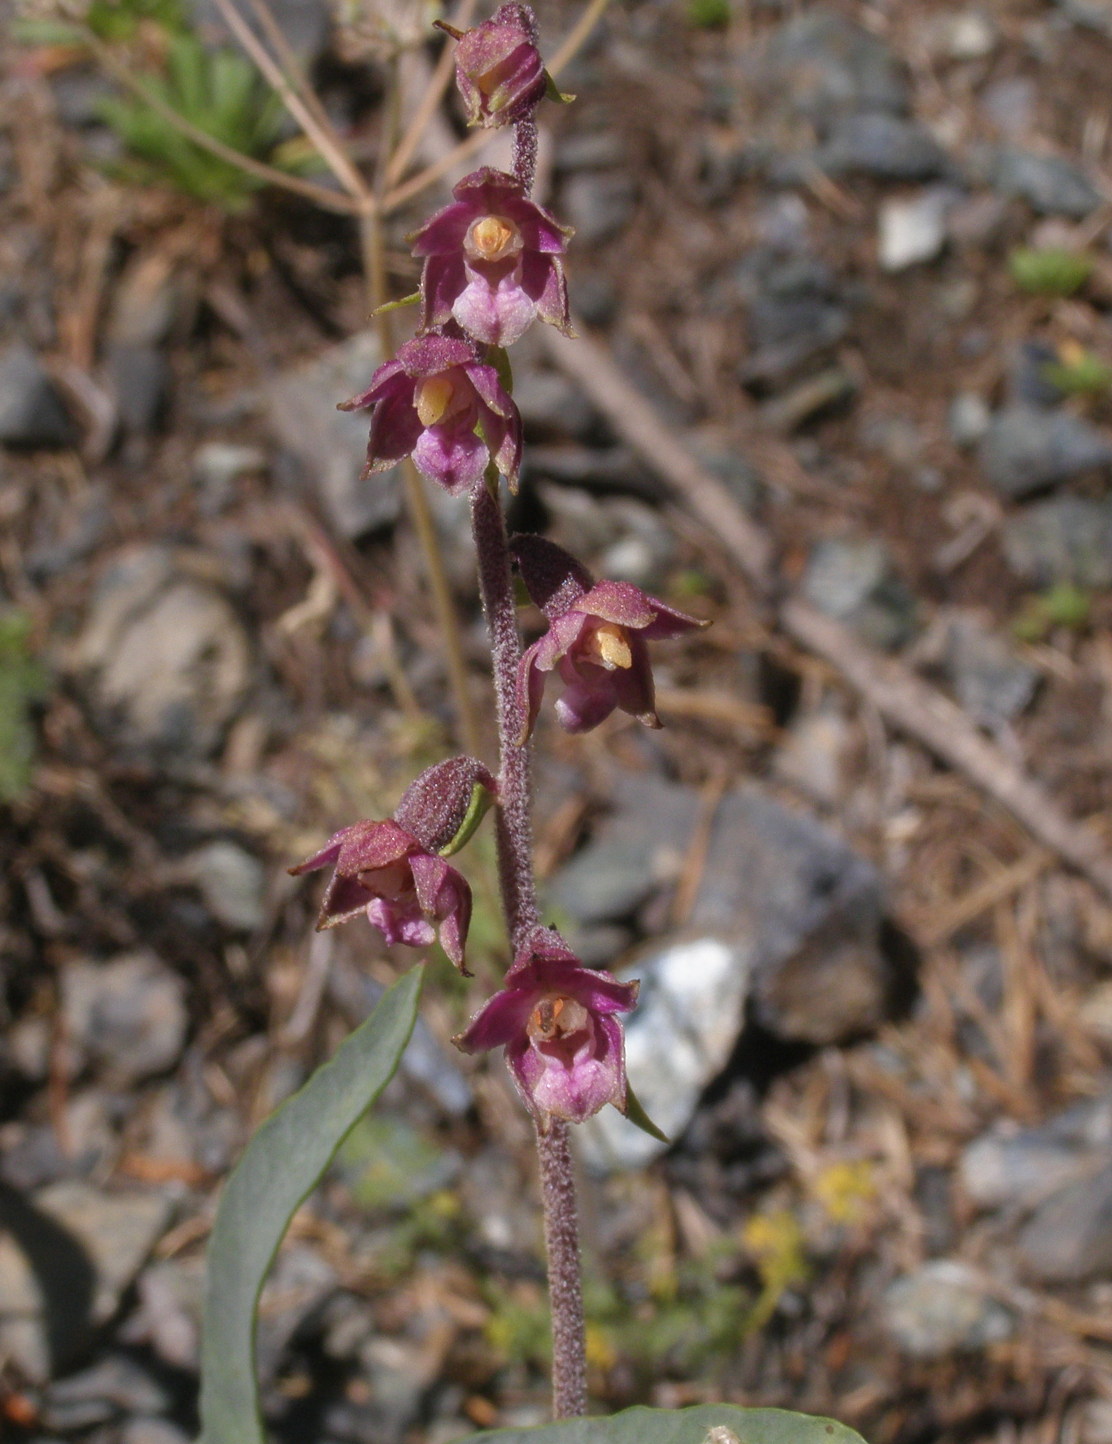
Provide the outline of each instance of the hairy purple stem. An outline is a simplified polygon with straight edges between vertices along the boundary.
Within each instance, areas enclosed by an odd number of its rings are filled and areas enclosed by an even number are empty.
[[[570,1151],[568,1126],[563,1120],[552,1119],[547,1133],[537,1133],[548,1267],[553,1343],[553,1415],[557,1419],[586,1415],[587,1385],[585,1346],[585,1326],[581,1281],[581,1265],[574,1174]]]
[[[531,194],[535,178],[538,152],[538,134],[535,119],[530,115],[515,123],[513,133],[512,158],[512,171],[527,196]]]
[[[496,493],[484,482],[472,492],[472,522],[477,553],[480,589],[490,637],[499,747],[499,806],[497,810],[498,863],[504,912],[515,953],[529,929],[539,922],[533,869],[529,745],[520,741],[524,721],[517,700],[517,675],[521,651],[511,573],[511,562],[501,504]]]
[[[490,634],[500,756],[497,843],[500,883],[507,924],[515,954],[539,919],[533,868],[529,744],[521,742],[524,719],[517,698],[517,677],[521,652],[507,536],[496,480],[491,485],[484,482],[472,492],[472,522],[478,560],[480,589]],[[558,1419],[586,1413],[585,1335],[575,1185],[566,1122],[551,1119],[548,1133],[537,1131],[553,1337],[553,1414]]]

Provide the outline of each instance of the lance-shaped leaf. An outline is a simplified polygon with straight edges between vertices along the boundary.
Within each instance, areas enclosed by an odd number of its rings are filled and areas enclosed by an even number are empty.
[[[743,1408],[731,1405],[708,1404],[675,1410],[634,1407],[607,1418],[570,1419],[549,1425],[486,1431],[468,1436],[461,1444],[725,1444],[732,1438],[739,1444],[864,1444],[857,1432],[830,1419],[777,1409]]]
[[[307,1084],[272,1115],[255,1134],[224,1190],[209,1246],[202,1346],[201,1435],[198,1444],[266,1444],[259,1405],[254,1353],[257,1304],[263,1281],[294,1213],[320,1179],[343,1139],[392,1078],[414,1027],[424,967],[411,969],[386,993],[370,1017],[345,1040],[333,1058],[314,1073]]]

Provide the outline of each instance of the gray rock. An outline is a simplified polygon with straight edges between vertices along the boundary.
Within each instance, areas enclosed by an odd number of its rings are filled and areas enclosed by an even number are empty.
[[[619,298],[614,282],[600,271],[580,271],[568,278],[570,311],[588,326],[606,327],[615,319],[619,305]]]
[[[579,924],[587,926],[619,920],[631,915],[667,880],[674,878],[677,859],[673,849],[654,847],[653,839],[619,836],[611,840],[598,840],[587,845],[559,870],[549,882],[548,893],[554,904]]]
[[[14,447],[51,448],[72,446],[78,438],[78,431],[56,388],[30,348],[21,341],[0,350],[0,443]]]
[[[360,481],[359,476],[365,463],[370,421],[369,412],[339,412],[336,406],[366,388],[382,357],[377,331],[361,332],[310,361],[285,369],[267,383],[266,394],[271,426],[276,437],[300,465],[306,482],[343,535],[353,539],[396,522],[401,510],[401,480],[396,468]]]
[[[156,431],[164,418],[169,404],[173,373],[164,351],[151,346],[112,344],[107,349],[106,363],[121,422],[127,430],[143,435]]]
[[[0,1175],[5,1181],[26,1192],[65,1178],[83,1178],[111,1172],[119,1152],[119,1130],[120,1120],[118,1103],[102,1087],[76,1091],[66,1102],[62,1117],[65,1136],[72,1143],[64,1148],[59,1139],[59,1130],[52,1123],[30,1124],[8,1136],[0,1163]]]
[[[717,808],[698,891],[688,921],[692,934],[738,946],[753,976],[755,1008],[762,1024],[787,1039],[826,1043],[872,1028],[885,1016],[895,982],[890,965],[877,947],[883,894],[878,873],[834,835],[809,818],[791,813],[753,787],[728,793]],[[586,855],[620,857],[628,894],[592,899],[592,915],[597,921],[629,910],[634,889],[632,866],[639,855],[642,874],[662,888],[680,876],[698,817],[698,799],[689,790],[652,779],[618,776],[614,812],[601,824]],[[584,889],[590,869],[583,865]]]
[[[264,1380],[272,1379],[288,1345],[302,1322],[320,1307],[337,1286],[338,1277],[334,1268],[314,1246],[298,1241],[287,1241],[280,1251],[269,1273],[260,1298],[258,1318],[257,1360],[260,1377]]]
[[[190,1436],[170,1421],[163,1418],[133,1418],[124,1424],[120,1433],[120,1444],[190,1444]]]
[[[862,111],[904,113],[909,107],[910,91],[903,69],[890,49],[872,33],[829,9],[817,6],[791,19],[773,34],[763,54],[754,65],[757,82],[770,97],[821,126],[830,124],[837,116]]]
[[[137,1191],[106,1192],[82,1182],[64,1181],[42,1188],[27,1202],[12,1191],[0,1190],[0,1205],[6,1230],[0,1234],[0,1353],[33,1382],[40,1382],[79,1359],[91,1340],[91,1331],[113,1317],[120,1299],[170,1222],[171,1208],[165,1196]]]
[[[193,457],[193,476],[200,493],[200,508],[206,516],[217,515],[235,501],[236,485],[248,476],[264,472],[267,468],[267,458],[262,450],[253,446],[214,441],[205,444],[198,448]]]
[[[755,512],[764,494],[764,483],[760,474],[750,461],[737,451],[710,451],[696,447],[703,466],[722,481],[743,509],[751,514]]]
[[[1027,1212],[1067,1186],[1090,1174],[1103,1162],[1112,1146],[1112,1097],[1081,1101],[1039,1127],[1017,1129],[1013,1126],[999,1126],[972,1142],[962,1154],[959,1170],[962,1187],[970,1199],[981,1208]]]
[[[885,1331],[904,1354],[919,1360],[936,1360],[958,1352],[977,1352],[1013,1337],[1018,1321],[1014,1312],[990,1296],[982,1280],[964,1263],[951,1259],[938,1259],[925,1264],[916,1271],[893,1281],[884,1292],[881,1308]]]
[[[636,182],[628,170],[576,172],[565,181],[561,189],[561,214],[575,228],[575,244],[587,247],[608,241],[625,230],[634,214],[637,198]]]
[[[26,554],[25,563],[32,578],[41,583],[66,571],[95,552],[112,530],[113,518],[106,488],[100,485],[92,485],[82,499],[76,501],[59,520],[58,532],[45,534]]]
[[[772,429],[786,434],[797,430],[821,415],[841,409],[855,397],[859,385],[856,376],[841,365],[834,365],[798,382],[787,391],[764,405],[761,410],[762,421]]]
[[[868,112],[845,116],[836,125],[827,143],[818,150],[813,159],[819,168],[834,176],[862,175],[884,181],[917,182],[935,179],[945,173],[949,166],[948,155],[925,127],[915,120],[885,112]]]
[[[1037,213],[1083,219],[1101,204],[1101,196],[1084,172],[1072,163],[1058,157],[1008,148],[996,152],[991,169],[991,178],[994,188],[1005,197],[1024,199]]]
[[[84,1429],[128,1415],[157,1413],[167,1408],[170,1400],[166,1390],[135,1362],[123,1356],[110,1355],[88,1368],[51,1383],[44,1394],[42,1412],[44,1425],[62,1432]]]
[[[1022,1268],[1042,1282],[1070,1284],[1112,1275],[1112,1167],[1106,1165],[1057,1191],[1039,1207],[1017,1240],[1017,1254]]]
[[[1026,76],[1008,76],[986,86],[979,98],[980,108],[999,134],[1013,141],[1031,136],[1037,117],[1038,91],[1032,79]]]
[[[196,1255],[155,1261],[144,1268],[137,1280],[138,1307],[129,1317],[122,1336],[125,1343],[148,1343],[160,1359],[178,1369],[194,1371],[198,1368],[204,1288],[204,1260]]]
[[[331,21],[329,6],[322,0],[269,0],[271,11],[286,41],[303,60],[310,61],[318,56],[327,42]],[[215,0],[188,0],[187,7],[195,24],[208,42],[215,45],[234,46],[236,42]],[[258,31],[259,26],[248,18],[248,22]]]
[[[1006,520],[1003,537],[1004,552],[1012,571],[1021,578],[1043,587],[1065,582],[1081,588],[1102,588],[1112,586],[1112,501],[1068,496],[1054,498],[1029,507],[1019,514]]]
[[[803,591],[811,603],[827,614],[843,622],[871,645],[885,650],[897,648],[909,640],[915,629],[915,601],[911,593],[893,573],[890,556],[883,542],[876,538],[825,538],[816,543],[809,557],[803,578]]]
[[[104,963],[82,962],[70,964],[61,975],[62,1008],[75,1073],[88,1063],[100,1068],[124,1086],[166,1071],[178,1061],[185,1040],[188,1024],[184,984],[153,952],[140,949]]]
[[[621,975],[639,977],[641,989],[637,1008],[626,1022],[626,1063],[630,1084],[649,1117],[673,1140],[687,1126],[705,1086],[724,1068],[741,1029],[752,964],[745,949],[712,936],[698,936],[657,949]],[[639,1168],[661,1153],[668,1146],[640,1131],[610,1108],[576,1131],[587,1165],[597,1171]]]
[[[980,9],[965,9],[936,15],[927,15],[916,21],[917,36],[931,54],[943,59],[961,61],[983,59],[992,54],[998,42],[998,31],[991,16]]]
[[[963,448],[975,446],[983,437],[991,424],[991,411],[986,401],[978,393],[962,392],[955,396],[948,409],[948,427],[951,438],[956,445]]]
[[[877,870],[811,817],[791,812],[752,787],[725,796],[714,821],[700,887],[689,920],[690,927],[747,944],[752,960],[752,1014],[766,1029],[787,1040],[823,1044],[840,1041],[877,1027],[889,1013],[901,981],[879,944],[884,889]]]
[[[994,416],[979,448],[979,462],[986,479],[1002,495],[1009,498],[1020,498],[1092,471],[1112,467],[1112,444],[1105,435],[1087,422],[1068,413],[1042,410],[1030,406],[1014,405],[1006,407]]]
[[[182,278],[168,267],[165,253],[142,248],[125,268],[113,287],[111,310],[107,325],[110,343],[126,347],[157,348],[168,340],[185,305]]]
[[[1057,0],[1057,4],[1069,21],[1078,26],[1093,30],[1104,35],[1112,36],[1112,13],[1109,9],[1105,0]]]
[[[842,306],[815,293],[795,295],[760,295],[752,303],[748,317],[751,351],[738,368],[738,374],[747,386],[755,383],[774,384],[784,380],[809,361],[838,345],[849,330],[849,312]]]
[[[230,603],[213,585],[182,570],[168,548],[140,547],[125,553],[103,577],[93,598],[91,613],[76,650],[77,666],[93,673],[93,697],[101,723],[135,748],[184,759],[204,758],[215,752],[247,692],[251,654],[246,634]]]
[[[974,615],[963,615],[954,617],[948,627],[943,662],[944,670],[963,709],[985,727],[997,728],[1017,717],[1031,701],[1039,680],[1039,671],[1021,660],[1003,637],[991,631]]]
[[[887,200],[881,204],[878,220],[878,254],[882,267],[890,273],[932,260],[940,254],[946,242],[946,214],[953,198],[952,192],[945,188],[932,188],[915,197]]]
[[[774,767],[777,776],[813,800],[827,806],[834,806],[844,797],[847,780],[847,762],[853,742],[852,728],[840,710],[831,706],[823,706],[802,714],[793,720],[775,754]]]
[[[1021,343],[1012,355],[1008,376],[1008,399],[1010,403],[1039,408],[1053,407],[1063,400],[1065,393],[1048,377],[1048,369],[1061,361],[1058,352],[1053,346],[1039,340],[1029,340]]]
[[[590,434],[596,423],[596,414],[580,387],[576,386],[564,372],[548,368],[539,363],[538,352],[530,346],[527,336],[515,347],[514,364],[514,397],[528,432],[534,436],[581,439]]]
[[[473,1099],[470,1087],[456,1063],[454,1050],[448,1051],[440,1045],[422,1018],[418,1017],[417,1022],[399,1066],[400,1076],[411,1092],[418,1091],[433,1101],[439,1111],[450,1118],[459,1118],[471,1108]],[[386,988],[350,963],[342,954],[333,959],[328,981],[329,994],[355,1022],[361,1022],[380,1001]]]
[[[190,882],[198,888],[209,911],[221,924],[235,931],[250,932],[260,927],[265,919],[264,901],[266,881],[266,871],[261,861],[230,840],[215,840],[194,851],[179,864],[178,870],[183,881]]]

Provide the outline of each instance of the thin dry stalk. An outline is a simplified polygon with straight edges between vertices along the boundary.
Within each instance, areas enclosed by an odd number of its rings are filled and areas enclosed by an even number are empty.
[[[323,107],[309,107],[298,94],[291,81],[251,30],[231,0],[215,0],[218,9],[243,49],[276,92],[338,181],[355,201],[359,201],[361,210],[374,203],[365,181],[346,154],[343,142],[323,113]],[[323,122],[314,112],[319,110]]]
[[[266,0],[249,0],[250,5],[288,78],[305,105],[325,129],[333,130],[331,119],[306,74],[299,58],[290,45]]]
[[[387,187],[395,186],[405,171],[451,81],[455,63],[454,44],[446,44],[419,104],[385,168],[384,182]],[[467,29],[473,16],[476,0],[465,0],[451,20],[453,27],[462,30]]]
[[[112,54],[111,50],[90,31],[86,36],[89,48],[103,68],[118,82],[137,96],[165,121],[200,148],[268,185],[273,185],[299,195],[326,210],[342,214],[355,214],[360,208],[353,197],[336,192],[273,167],[227,145],[195,125],[160,98]]]

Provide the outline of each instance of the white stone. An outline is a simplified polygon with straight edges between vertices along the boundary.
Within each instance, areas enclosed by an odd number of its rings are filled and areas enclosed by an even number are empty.
[[[945,218],[949,195],[931,188],[910,199],[890,199],[882,204],[879,215],[878,253],[881,265],[886,271],[895,272],[935,258],[941,251],[946,239]]]
[[[630,1084],[649,1118],[673,1141],[689,1123],[704,1087],[725,1067],[740,1031],[751,972],[750,953],[713,936],[677,943],[645,960],[643,966],[623,970],[622,978],[641,976],[642,987],[638,1005],[626,1024],[626,1065]],[[609,1107],[575,1131],[587,1166],[602,1172],[643,1167],[666,1148]]]

